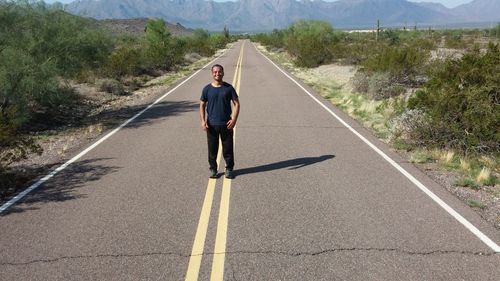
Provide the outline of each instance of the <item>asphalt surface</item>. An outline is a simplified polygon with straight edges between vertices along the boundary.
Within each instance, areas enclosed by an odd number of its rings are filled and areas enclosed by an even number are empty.
[[[226,182],[230,195],[228,203],[221,201],[223,177],[216,180],[199,272],[197,280],[211,280],[213,252],[216,239],[221,205],[228,207],[227,236],[225,241],[224,280],[498,280],[500,273],[500,255],[440,206],[261,55],[250,42],[238,43],[215,62],[225,65],[225,82],[236,81],[239,87],[241,111],[235,134],[235,179]],[[202,87],[211,81],[210,67],[206,67],[150,109],[8,209],[0,217],[0,280],[185,280],[209,180],[205,133],[199,128],[198,105]],[[417,179],[496,244],[500,244],[500,233],[469,208],[362,128],[354,121],[315,94],[309,87],[301,85],[323,104]]]

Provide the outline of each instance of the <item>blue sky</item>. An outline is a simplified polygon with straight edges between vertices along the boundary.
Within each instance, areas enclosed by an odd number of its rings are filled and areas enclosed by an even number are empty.
[[[412,2],[432,2],[441,3],[447,7],[452,8],[457,6],[461,4],[472,2],[472,0],[421,0],[423,1],[417,0],[409,0]],[[63,3],[67,3],[75,1],[73,0],[59,0],[59,2]],[[54,0],[45,0],[45,2],[50,3],[57,2]],[[220,2],[229,1],[227,0],[216,0],[214,1]],[[336,1],[334,0],[326,0],[329,1]]]

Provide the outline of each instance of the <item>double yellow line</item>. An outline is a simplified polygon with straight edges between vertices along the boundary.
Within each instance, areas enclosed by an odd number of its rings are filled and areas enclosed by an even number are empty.
[[[223,280],[227,235],[229,208],[231,185],[231,179],[224,177],[219,212],[216,237],[212,263],[211,280],[214,281]],[[209,178],[206,192],[191,254],[185,280],[188,281],[194,281],[198,279],[202,259],[204,250],[204,246],[206,237],[215,189],[216,183],[216,179]],[[242,65],[244,42],[241,46],[238,60],[232,85],[234,86],[238,94],[240,94],[241,71]],[[221,158],[221,148],[220,145],[217,159],[218,166]],[[236,135],[236,129],[234,129],[234,139]]]

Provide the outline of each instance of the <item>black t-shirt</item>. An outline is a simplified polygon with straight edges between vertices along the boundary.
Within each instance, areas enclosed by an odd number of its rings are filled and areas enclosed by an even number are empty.
[[[224,82],[220,87],[215,87],[211,84],[209,84],[203,88],[202,94],[200,100],[207,102],[207,114],[208,124],[213,125],[226,125],[231,118],[232,111],[231,102],[233,100],[237,100],[238,98],[237,94],[233,86],[228,83]]]

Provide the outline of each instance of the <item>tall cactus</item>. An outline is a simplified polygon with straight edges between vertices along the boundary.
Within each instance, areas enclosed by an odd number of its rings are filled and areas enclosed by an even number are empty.
[[[378,41],[380,30],[380,21],[381,20],[377,19],[377,23],[376,36],[376,41]]]

